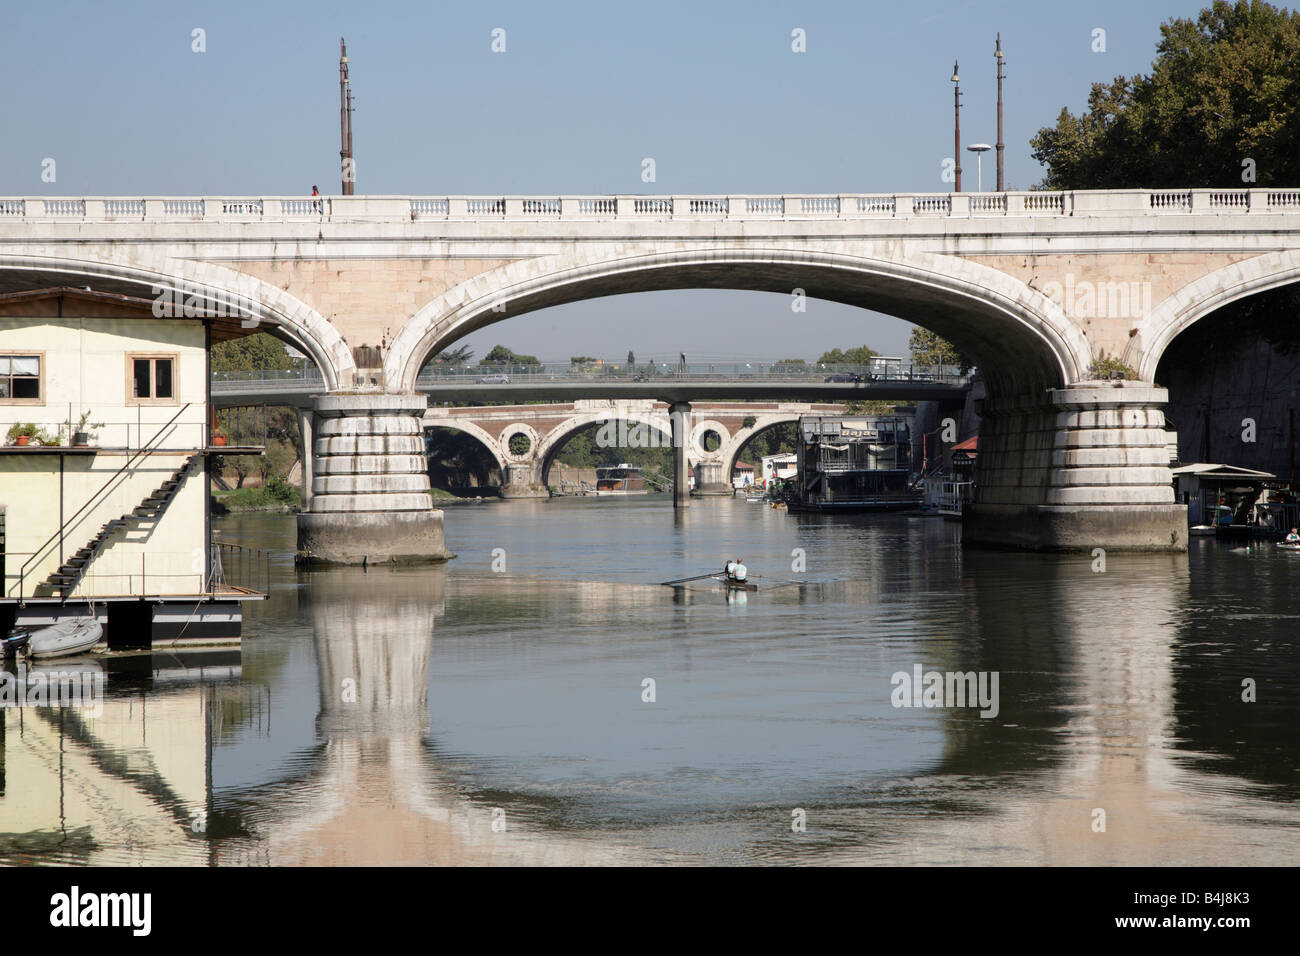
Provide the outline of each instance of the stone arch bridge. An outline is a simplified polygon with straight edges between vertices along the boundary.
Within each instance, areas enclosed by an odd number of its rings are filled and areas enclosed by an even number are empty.
[[[556,453],[574,434],[594,426],[609,427],[609,437],[623,445],[648,440],[658,446],[670,445],[674,431],[671,404],[647,399],[635,400],[578,400],[570,403],[466,408],[431,407],[424,415],[425,428],[450,428],[476,437],[502,473],[504,497],[541,497],[547,495],[549,470]],[[778,425],[797,421],[802,414],[842,414],[843,404],[794,402],[693,403],[684,430],[687,468],[698,475],[696,494],[733,494],[731,476],[741,450],[758,434]],[[528,450],[517,453],[510,448],[516,434],[528,440]],[[618,428],[619,422],[644,429]],[[716,448],[713,442],[705,439],[716,435]]]
[[[921,324],[954,342],[978,363],[985,381],[977,496],[963,524],[964,541],[1049,549],[1186,548],[1185,511],[1173,501],[1161,409],[1168,396],[1153,380],[1161,355],[1179,333],[1226,303],[1300,279],[1300,188],[913,194],[640,196],[0,197],[0,293],[69,286],[155,298],[210,317],[230,335],[263,329],[291,341],[316,361],[326,388],[314,407],[328,454],[317,470],[329,477],[300,521],[300,548],[311,558],[338,560],[443,554],[441,513],[430,507],[417,433],[428,401],[416,389],[417,374],[432,356],[477,328],[569,302],[629,292],[691,288],[761,290],[855,305]],[[1128,381],[1095,378],[1098,359],[1116,359],[1131,371]],[[795,319],[803,327],[818,320],[815,303]]]

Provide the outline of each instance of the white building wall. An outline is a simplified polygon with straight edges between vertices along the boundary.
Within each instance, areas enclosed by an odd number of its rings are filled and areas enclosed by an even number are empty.
[[[67,454],[60,478],[60,455],[18,451],[0,454],[0,503],[6,506],[5,598],[18,596],[20,566],[60,527],[60,485],[65,522],[128,462],[142,442],[147,443],[176,415],[176,422],[161,432],[154,452],[139,457],[90,508],[65,528],[61,556],[57,542],[27,570],[22,586],[25,595],[92,538],[107,521],[127,515],[184,464],[186,458],[207,444],[205,335],[202,324],[192,320],[50,318],[0,317],[0,352],[27,351],[43,353],[43,401],[40,405],[0,403],[0,436],[15,422],[32,422],[52,433],[70,419],[74,428],[83,410],[91,409],[91,422],[104,423],[91,443],[100,449],[95,455]],[[202,590],[206,561],[206,464],[201,461],[190,473],[159,521],[140,521],[115,534],[92,564],[73,596],[140,594],[193,594]],[[175,399],[164,404],[129,405],[127,356],[132,353],[175,354]]]

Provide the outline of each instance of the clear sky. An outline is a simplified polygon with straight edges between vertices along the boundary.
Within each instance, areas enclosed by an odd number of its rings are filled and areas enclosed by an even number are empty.
[[[1042,178],[1027,141],[1065,106],[1081,109],[1091,83],[1149,70],[1162,20],[1193,15],[1207,3],[1093,1],[1080,3],[670,2],[280,2],[276,0],[5,2],[0,15],[0,77],[8,94],[0,132],[0,195],[273,195],[338,192],[338,39],[347,37],[356,102],[355,137],[358,193],[409,195],[946,191],[941,164],[953,152],[951,63],[961,60],[963,143],[996,142],[994,35],[1001,30],[1006,59],[1006,180],[1009,188],[1026,188]],[[859,310],[816,301],[796,323],[787,297],[760,293],[685,291],[605,298],[511,319],[466,339],[481,355],[496,342],[552,360],[582,354],[667,359],[815,357],[827,348],[867,344],[887,354],[904,354],[909,325]],[[963,158],[965,189],[975,189],[975,162]],[[640,180],[645,157],[655,159],[656,182]],[[42,182],[42,161],[55,159],[56,182]],[[994,185],[993,153],[984,156],[984,185]],[[794,29],[804,30],[806,53],[792,51]],[[504,30],[505,52],[491,51],[496,28]],[[1097,28],[1105,30],[1105,52],[1093,52]],[[193,30],[202,29],[205,52],[194,52]]]

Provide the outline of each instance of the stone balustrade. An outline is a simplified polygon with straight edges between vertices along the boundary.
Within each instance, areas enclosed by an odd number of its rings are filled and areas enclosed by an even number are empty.
[[[359,221],[444,220],[617,220],[621,219],[690,220],[806,220],[1019,217],[1077,217],[1275,214],[1300,215],[1300,189],[1263,188],[1253,189],[1100,190],[1053,192],[853,194],[837,195],[686,196],[406,197],[386,196],[284,197],[30,197],[0,198],[0,224],[9,220],[99,222],[128,221],[163,222],[206,221],[229,222],[310,220]]]

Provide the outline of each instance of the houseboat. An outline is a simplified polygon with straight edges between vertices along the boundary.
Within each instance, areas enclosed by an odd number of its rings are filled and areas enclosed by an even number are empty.
[[[209,396],[209,349],[214,341],[246,334],[237,318],[158,314],[155,300],[114,292],[59,286],[0,293],[0,472],[0,638],[17,628],[34,629],[69,621],[98,620],[109,647],[147,647],[160,640],[236,641],[241,635],[241,601],[262,599],[262,593],[229,582],[212,541],[209,510],[210,455],[262,453],[266,440],[232,439],[214,429]]]
[[[596,486],[595,495],[600,496],[644,495],[648,493],[639,467],[628,463],[622,463],[614,466],[601,466],[596,468]]]
[[[921,503],[922,494],[911,485],[911,419],[904,416],[854,417],[802,416],[799,423],[798,468],[794,493],[788,504],[790,512],[854,512],[913,509]]]

